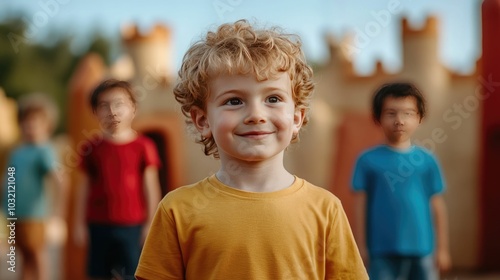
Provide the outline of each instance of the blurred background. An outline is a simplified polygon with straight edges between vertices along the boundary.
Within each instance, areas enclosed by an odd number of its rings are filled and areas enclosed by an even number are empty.
[[[191,44],[221,24],[244,18],[264,27],[279,26],[288,32],[300,35],[307,58],[315,72],[316,90],[310,113],[311,122],[303,130],[300,142],[287,151],[286,164],[291,172],[331,191],[341,198],[349,219],[355,214],[349,183],[354,162],[360,151],[382,141],[382,136],[371,120],[369,108],[372,92],[384,82],[399,80],[411,81],[421,88],[428,102],[429,114],[415,136],[415,143],[433,151],[441,161],[447,182],[446,202],[448,206],[450,226],[450,243],[454,269],[447,277],[451,279],[500,279],[494,273],[500,271],[500,223],[497,218],[500,208],[496,202],[500,195],[497,173],[500,169],[500,98],[497,90],[500,84],[500,0],[478,0],[374,0],[252,1],[242,0],[124,1],[112,0],[94,4],[79,0],[0,1],[0,165],[4,171],[7,153],[19,142],[16,99],[33,92],[44,92],[56,102],[61,117],[52,141],[58,152],[58,172],[69,178],[67,217],[63,222],[49,225],[49,248],[51,256],[51,279],[83,279],[86,249],[74,245],[71,239],[73,201],[78,179],[75,173],[79,157],[100,138],[98,126],[87,103],[90,92],[103,78],[112,77],[131,81],[138,96],[139,103],[134,128],[155,140],[163,163],[160,178],[163,194],[179,186],[197,181],[218,170],[218,161],[206,157],[187,131],[179,108],[173,97],[172,90],[183,55]],[[7,234],[6,226],[0,226],[0,279],[17,279],[7,268],[5,258]]]

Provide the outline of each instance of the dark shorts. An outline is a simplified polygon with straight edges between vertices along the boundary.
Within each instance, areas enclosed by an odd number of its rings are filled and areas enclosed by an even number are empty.
[[[379,256],[370,258],[369,267],[369,275],[371,280],[437,280],[438,278],[437,270],[435,266],[435,260],[432,254],[428,256],[419,257],[411,256]]]
[[[88,275],[94,278],[115,278],[119,275],[124,279],[130,279],[126,277],[133,277],[137,266],[141,251],[141,246],[140,241],[142,225],[130,226],[100,225],[96,224],[89,224],[89,240],[90,240],[87,265]]]

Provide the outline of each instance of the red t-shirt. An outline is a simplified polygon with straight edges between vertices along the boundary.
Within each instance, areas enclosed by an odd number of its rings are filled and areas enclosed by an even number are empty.
[[[143,182],[144,169],[148,166],[159,166],[160,162],[155,145],[150,139],[143,136],[139,136],[134,140],[128,143],[118,144],[105,139],[97,145],[92,145],[92,151],[86,156],[82,157],[81,167],[87,173],[89,180],[89,193],[87,203],[87,221],[90,223],[124,225],[131,225],[140,224],[144,222],[146,218],[146,205]]]

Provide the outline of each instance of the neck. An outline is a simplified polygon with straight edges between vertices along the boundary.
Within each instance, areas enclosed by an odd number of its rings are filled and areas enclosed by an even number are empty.
[[[411,141],[409,140],[405,141],[399,142],[394,142],[388,141],[387,144],[389,146],[396,149],[403,150],[407,149],[411,147]]]
[[[137,132],[132,129],[125,129],[127,130],[109,131],[104,131],[104,138],[108,139],[114,142],[119,142],[117,143],[131,141],[137,137]]]
[[[288,187],[294,183],[294,176],[285,169],[283,163],[283,153],[265,161],[254,162],[242,161],[231,159],[226,159],[221,156],[221,167],[216,176],[221,182],[231,187],[245,191],[256,192],[271,192],[280,190]]]
[[[49,141],[49,137],[47,136],[42,136],[38,137],[28,137],[24,138],[23,142],[35,145],[39,145],[41,144]]]

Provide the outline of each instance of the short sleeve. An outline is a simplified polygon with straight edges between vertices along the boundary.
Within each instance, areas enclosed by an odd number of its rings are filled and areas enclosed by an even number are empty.
[[[432,195],[444,192],[445,188],[445,183],[441,167],[437,159],[434,155],[430,154],[429,161],[429,167],[426,178],[427,182],[425,184],[427,187],[427,191],[430,198]]]
[[[157,149],[153,141],[146,137],[144,137],[144,167],[153,166],[155,166],[159,167],[161,165],[160,162]]]
[[[367,273],[354,238],[347,217],[338,198],[334,208],[333,219],[330,231],[328,235],[326,247],[326,274],[325,279],[336,279],[357,280],[368,279]]]
[[[159,206],[156,212],[143,248],[135,275],[145,279],[184,279],[184,269],[182,255],[179,244],[177,232],[174,220],[168,213],[164,205],[164,201],[162,201]]]
[[[368,179],[368,169],[366,166],[366,157],[362,156],[360,156],[357,160],[355,165],[354,167],[352,181],[352,190],[357,191],[364,191],[367,189]]]
[[[41,153],[40,162],[42,170],[44,174],[48,173],[52,171],[55,171],[56,167],[56,158],[55,153],[52,147],[50,146],[46,146],[41,149]]]

